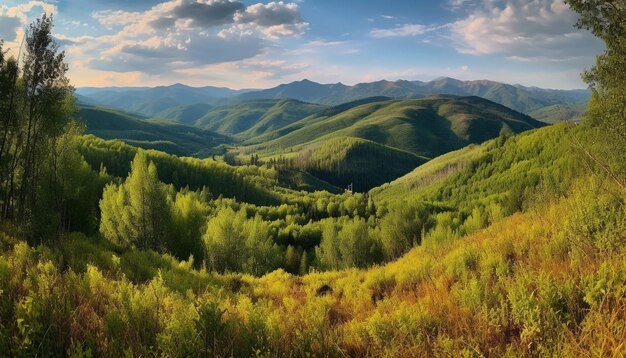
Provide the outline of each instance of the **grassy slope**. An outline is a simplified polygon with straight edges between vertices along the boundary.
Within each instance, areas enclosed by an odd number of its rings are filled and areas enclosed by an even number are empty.
[[[133,145],[148,149],[157,149],[173,154],[187,156],[208,154],[208,150],[228,141],[228,137],[211,132],[188,126],[162,121],[147,121],[143,118],[107,108],[84,106],[79,109],[79,117],[87,123],[87,133],[93,134],[104,139],[119,139]]]
[[[391,98],[382,96],[376,96],[374,97],[369,97],[354,101],[345,103],[327,108],[309,116],[301,119],[277,129],[273,130],[252,138],[247,139],[244,143],[247,144],[257,144],[264,143],[269,141],[286,135],[292,132],[313,124],[324,120],[328,118],[362,105],[379,102],[383,102],[391,100]]]
[[[196,121],[195,126],[225,134],[236,135],[240,138],[244,139],[251,138],[287,125],[324,109],[324,106],[292,100],[261,100],[257,101],[251,101],[238,104],[214,108]]]
[[[469,147],[437,158],[403,177],[375,189],[370,192],[378,203],[391,203],[410,198],[415,201],[429,201],[469,213],[473,208],[497,205],[507,214],[521,209],[523,202],[538,184],[557,192],[568,187],[571,179],[577,177],[580,170],[580,159],[575,153],[569,138],[576,128],[564,123],[519,134],[506,139],[502,137],[489,141],[479,146]]]
[[[445,96],[423,99],[380,102],[361,105],[325,119],[318,120],[279,138],[257,146],[252,149],[258,152],[277,153],[300,149],[307,143],[339,136],[349,136],[362,138],[424,156],[431,157],[459,148],[471,143],[478,143],[497,136],[503,131],[515,133],[542,126],[542,123],[492,102],[475,97],[462,98]]]
[[[463,170],[473,161],[483,156],[487,149],[488,145],[470,145],[464,148],[443,155],[433,159],[424,164],[407,174],[373,189],[370,193],[379,199],[400,197],[415,190],[423,190],[431,185],[435,185],[453,175]]]
[[[537,119],[547,123],[555,123],[568,120],[581,120],[586,109],[586,104],[582,103],[580,104],[574,104],[570,105],[558,104],[548,106],[530,112],[529,115]]]
[[[196,121],[207,113],[212,107],[211,105],[207,104],[197,104],[193,105],[183,105],[167,109],[167,110],[160,112],[155,115],[156,118],[160,118],[172,120],[184,124],[193,125]]]
[[[316,177],[305,171],[296,169],[288,169],[281,171],[279,178],[280,186],[294,190],[301,190],[310,192],[319,191],[326,191],[330,193],[340,194],[344,190]]]
[[[624,196],[607,191],[608,186],[592,178],[581,178],[563,192],[563,198],[543,198],[533,210],[498,221],[486,229],[454,241],[438,241],[436,236],[428,236],[424,243],[395,262],[365,270],[346,270],[295,277],[278,270],[258,279],[247,275],[219,275],[189,269],[189,265],[154,253],[131,250],[121,254],[106,245],[79,235],[60,242],[58,250],[67,254],[64,262],[74,270],[59,271],[47,250],[16,246],[3,241],[0,282],[5,289],[41,292],[39,299],[52,304],[56,298],[52,293],[72,289],[71,303],[80,305],[81,310],[66,310],[76,331],[96,337],[140,337],[171,354],[183,348],[176,343],[194,336],[201,320],[196,304],[215,303],[215,309],[208,312],[210,332],[220,336],[215,345],[223,355],[246,355],[264,353],[271,356],[311,354],[317,356],[413,356],[430,355],[453,356],[619,356],[624,350],[624,320],[626,316],[624,248]],[[516,136],[501,144],[496,141],[485,144],[486,152],[499,148],[502,155],[478,162],[441,181],[440,191],[453,191],[461,185],[487,188],[481,195],[489,198],[499,191],[496,182],[509,183],[516,178],[509,171],[548,167],[546,174],[566,175],[555,171],[564,163],[574,160],[576,155],[566,141],[572,127],[559,125]],[[141,314],[151,320],[124,324],[125,314]],[[144,338],[147,321],[161,333]],[[119,346],[100,344],[99,349],[116,352]],[[460,159],[473,154],[455,153]],[[81,322],[96,322],[92,328]],[[420,196],[414,191],[404,195]],[[578,175],[568,175],[570,182]]]

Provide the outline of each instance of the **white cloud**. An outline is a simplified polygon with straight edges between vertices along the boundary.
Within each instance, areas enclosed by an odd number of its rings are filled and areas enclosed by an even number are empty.
[[[263,53],[281,38],[301,35],[308,25],[301,17],[298,5],[294,3],[276,2],[246,6],[242,2],[234,0],[171,0],[159,4],[143,12],[129,12],[117,10],[110,10],[95,12],[91,15],[104,26],[118,29],[115,34],[96,37],[93,41],[78,44],[78,49],[70,48],[77,57],[84,56],[84,65],[103,71],[157,73],[172,73],[177,70],[248,59]]]
[[[101,24],[108,27],[115,26],[121,26],[128,25],[140,21],[142,14],[138,12],[128,12],[120,10],[112,10],[107,10],[99,11],[92,13],[92,17],[97,20]]]
[[[294,3],[287,3],[281,2],[272,2],[265,4],[260,3],[249,6],[246,10],[235,15],[235,23],[240,31],[246,32],[252,28],[262,33],[269,38],[275,39],[280,37],[297,36],[301,34],[305,31],[309,24],[303,20],[300,14],[298,5]]]
[[[369,36],[375,38],[383,38],[406,37],[417,36],[443,28],[445,26],[428,26],[420,24],[403,24],[405,25],[400,25],[393,28],[383,29],[374,29],[370,31]]]
[[[448,0],[447,7],[452,10],[458,10],[465,6],[466,5],[468,5],[473,0]]]
[[[24,29],[28,23],[29,15],[33,14],[38,9],[40,13],[35,14],[38,16],[44,12],[50,15],[56,13],[57,9],[55,5],[41,1],[29,1],[29,2],[11,7],[4,5],[0,5],[0,38],[6,42],[4,47],[16,51],[24,34]]]
[[[574,28],[577,17],[562,0],[511,0],[499,1],[490,0],[474,10],[466,18],[453,23],[450,27],[457,50],[462,53],[478,55],[486,55],[495,54],[504,56],[510,59],[521,61],[546,61],[550,62],[569,61],[574,61],[588,58],[590,53],[602,52],[602,43],[594,38],[587,32]]]

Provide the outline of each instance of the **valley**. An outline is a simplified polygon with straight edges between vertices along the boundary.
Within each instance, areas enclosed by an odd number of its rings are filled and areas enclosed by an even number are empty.
[[[19,1],[0,6],[0,357],[623,357],[626,353],[626,53],[626,9],[620,2],[595,0],[395,2],[241,2],[236,0],[128,2],[75,2]]]
[[[108,139],[120,139],[130,144],[149,149],[158,149],[172,154],[199,157],[218,156],[228,163],[250,164],[255,157],[259,164],[287,157],[283,170],[290,169],[302,170],[318,179],[340,188],[356,183],[356,190],[365,191],[407,173],[426,160],[473,143],[477,144],[502,135],[509,135],[540,127],[546,124],[501,105],[479,97],[459,97],[452,95],[439,95],[418,99],[394,100],[384,96],[370,97],[334,106],[308,103],[290,99],[276,99],[254,100],[219,107],[208,107],[205,114],[197,113],[197,118],[186,118],[184,123],[144,118],[101,107],[84,107],[80,113],[87,121],[87,132]],[[189,113],[175,106],[171,113]],[[384,170],[376,163],[384,163],[393,171]],[[321,147],[332,148],[326,152],[313,149]],[[157,130],[155,126],[161,126],[167,130]],[[189,108],[192,113],[198,106]]]

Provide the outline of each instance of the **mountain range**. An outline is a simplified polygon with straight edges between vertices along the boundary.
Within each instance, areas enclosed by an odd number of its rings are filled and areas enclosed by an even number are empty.
[[[496,137],[542,127],[545,123],[495,102],[475,96],[438,95],[415,99],[394,99],[382,96],[366,98],[334,106],[310,103],[292,99],[251,100],[222,106],[198,105],[174,108],[169,112],[179,118],[177,122],[127,113],[120,110],[101,106],[81,105],[79,115],[86,122],[87,132],[106,139],[119,139],[135,146],[164,151],[176,155],[202,157],[220,155],[228,163],[252,164],[251,157],[257,157],[256,162],[281,161],[281,177],[297,188],[316,189],[340,188],[352,184],[355,190],[364,191],[402,176],[430,159],[473,143],[480,143]]]
[[[383,96],[395,99],[412,99],[443,94],[462,96],[478,96],[498,103],[546,122],[553,122],[555,117],[559,120],[576,119],[580,116],[589,97],[588,90],[555,90],[506,84],[487,80],[469,81],[462,81],[446,77],[427,82],[402,80],[394,81],[380,81],[349,86],[341,83],[331,84],[320,84],[307,79],[260,90],[236,90],[220,87],[192,87],[180,84],[157,87],[134,87],[130,88],[112,87],[97,88],[91,87],[77,89],[78,100],[82,103],[107,106],[151,117],[161,117],[165,119],[181,120],[181,113],[188,112],[188,107],[192,106],[193,115],[186,115],[182,122],[190,123],[200,118],[202,113],[196,112],[198,104],[214,106],[233,105],[251,100],[290,99],[331,106],[375,96]]]

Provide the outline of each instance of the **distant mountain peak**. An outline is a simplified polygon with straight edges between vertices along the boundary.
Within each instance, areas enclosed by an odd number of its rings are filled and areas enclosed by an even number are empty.
[[[441,76],[432,81],[433,82],[443,82],[458,83],[462,83],[463,81],[453,78],[445,76]]]

